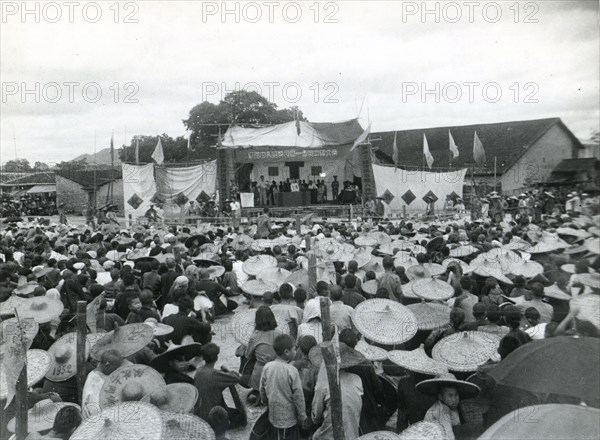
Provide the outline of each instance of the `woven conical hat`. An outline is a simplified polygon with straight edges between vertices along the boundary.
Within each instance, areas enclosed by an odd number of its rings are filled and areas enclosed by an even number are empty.
[[[487,362],[497,351],[500,340],[500,338],[494,334],[485,332],[470,331],[468,332],[460,332],[446,337],[439,341],[434,347],[432,351],[432,356],[434,360],[444,363],[450,371],[465,372],[476,371],[477,367]]]
[[[408,308],[394,301],[383,299],[370,299],[359,304],[354,310],[352,318],[357,330],[367,338],[379,344],[390,345],[400,344],[409,340],[416,334],[418,328],[415,316]]]

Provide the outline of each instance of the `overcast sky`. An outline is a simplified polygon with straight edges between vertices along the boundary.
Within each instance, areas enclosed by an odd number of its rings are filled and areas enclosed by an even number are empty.
[[[181,121],[193,106],[205,100],[216,102],[237,84],[259,90],[282,108],[297,104],[310,121],[341,121],[359,116],[364,127],[371,121],[373,131],[393,130],[553,117],[560,117],[581,140],[599,128],[599,71],[600,61],[598,1],[543,1],[533,2],[479,2],[471,7],[463,2],[426,2],[431,12],[423,17],[423,2],[299,2],[299,8],[294,2],[227,2],[231,13],[222,17],[223,2],[121,2],[117,11],[112,2],[82,2],[71,10],[63,3],[26,2],[33,12],[22,16],[21,2],[2,2],[1,47],[1,162],[19,157],[31,161],[58,162],[108,147],[113,129],[116,147],[130,140],[133,135],[187,135]],[[95,102],[98,90],[103,95]]]

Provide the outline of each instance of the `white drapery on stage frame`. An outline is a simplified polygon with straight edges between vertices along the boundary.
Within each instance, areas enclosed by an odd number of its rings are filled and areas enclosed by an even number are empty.
[[[202,164],[188,167],[169,168],[164,166],[157,166],[153,164],[141,165],[123,164],[123,175],[125,211],[127,219],[131,213],[132,221],[144,215],[152,203],[156,203],[160,200],[166,217],[179,215],[184,204],[178,205],[175,201],[184,196],[189,201],[194,201],[203,192],[212,197],[216,192],[216,161],[210,161]]]
[[[437,197],[436,210],[442,210],[447,195],[454,193],[459,197],[463,197],[464,178],[468,169],[462,169],[446,172],[428,172],[420,170],[406,170],[390,166],[374,165],[373,170],[378,197],[383,197],[388,204],[393,214],[401,214],[404,206],[409,213],[419,212],[424,213],[427,205],[423,198],[430,191]]]

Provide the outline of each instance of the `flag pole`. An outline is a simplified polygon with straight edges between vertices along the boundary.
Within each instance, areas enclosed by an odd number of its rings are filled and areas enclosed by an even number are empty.
[[[28,434],[28,412],[29,406],[28,402],[27,359],[27,345],[24,339],[22,323],[15,308],[14,310],[17,321],[17,327],[19,334],[20,344],[22,345],[23,353],[25,357],[25,362],[15,385],[15,411],[16,420],[15,429],[15,436],[16,440],[24,440]]]
[[[496,191],[497,185],[497,156],[494,156],[494,191]]]

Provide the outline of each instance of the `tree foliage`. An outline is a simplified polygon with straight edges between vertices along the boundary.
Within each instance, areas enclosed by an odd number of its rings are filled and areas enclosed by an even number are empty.
[[[2,167],[2,172],[29,172],[33,170],[28,160],[26,159],[17,159],[11,160],[6,162]]]
[[[183,123],[187,130],[191,132],[190,139],[190,150],[187,149],[188,139],[182,136],[174,138],[165,133],[160,136],[166,163],[183,163],[199,160],[216,158],[216,150],[214,146],[218,143],[219,135],[223,135],[231,123],[252,125],[285,123],[295,119],[306,120],[300,110],[296,107],[281,109],[256,92],[249,92],[242,90],[229,93],[217,105],[206,101],[194,106],[190,111],[188,117]],[[158,142],[158,136],[151,136],[137,135],[119,153],[120,159],[125,162],[135,162],[135,144],[139,140],[139,163],[153,163],[151,156]]]
[[[192,145],[203,151],[217,144],[219,136],[224,134],[230,124],[234,123],[243,125],[278,124],[293,121],[296,117],[300,120],[307,120],[296,106],[285,109],[279,109],[275,103],[270,102],[264,97],[253,91],[249,92],[242,90],[229,93],[217,105],[206,101],[193,107],[190,111],[187,119],[182,121],[191,134]],[[220,124],[218,125],[205,125],[207,124]]]

